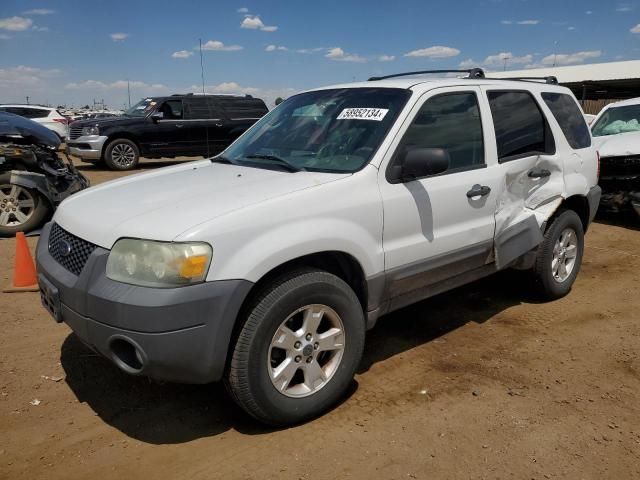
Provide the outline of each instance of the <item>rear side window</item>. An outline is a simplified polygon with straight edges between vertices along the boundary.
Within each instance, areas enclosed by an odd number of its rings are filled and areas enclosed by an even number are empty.
[[[194,120],[195,119],[201,119],[203,120],[212,118],[211,112],[208,103],[204,97],[200,97],[202,98],[185,99],[184,103],[185,111],[185,118]]]
[[[257,120],[266,114],[268,110],[266,106],[262,100],[253,98],[231,97],[233,98],[222,98],[218,99],[218,102],[222,107],[228,116],[233,120]]]
[[[591,138],[588,126],[581,111],[575,101],[570,95],[558,93],[546,92],[548,93],[542,93],[542,97],[554,116],[562,130],[568,142],[573,149],[581,149],[591,146]]]
[[[555,154],[555,146],[545,118],[534,98],[528,91],[489,91],[488,96],[495,129],[499,161],[503,162],[538,154]]]

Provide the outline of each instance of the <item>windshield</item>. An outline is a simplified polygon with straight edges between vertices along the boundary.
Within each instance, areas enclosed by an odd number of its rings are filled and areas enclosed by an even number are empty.
[[[592,130],[593,136],[603,136],[623,133],[636,132],[640,132],[640,105],[631,105],[611,108],[604,112],[600,119],[593,125]]]
[[[224,158],[234,163],[249,163],[255,166],[288,166],[291,171],[304,170],[344,173],[357,171],[369,162],[409,97],[410,91],[403,89],[377,88],[352,88],[316,91],[297,95],[288,99],[258,122],[239,140],[223,153]]]
[[[125,112],[125,116],[138,117],[145,117],[153,108],[157,103],[154,99],[150,98],[145,98],[140,101]]]

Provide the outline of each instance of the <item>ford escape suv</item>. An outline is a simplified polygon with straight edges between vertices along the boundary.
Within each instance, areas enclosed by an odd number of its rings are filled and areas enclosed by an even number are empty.
[[[594,216],[601,195],[597,182],[597,154],[576,98],[552,78],[539,81],[493,80],[474,68],[463,78],[432,79],[413,73],[307,91],[285,100],[218,156],[96,186],[66,200],[43,231],[36,251],[43,304],[58,322],[65,322],[81,340],[127,373],[180,382],[205,383],[223,379],[236,402],[253,417],[267,424],[284,425],[303,421],[323,413],[343,396],[361,359],[366,333],[381,315],[506,268],[529,270],[542,297],[553,300],[568,293],[581,267],[585,232]]]

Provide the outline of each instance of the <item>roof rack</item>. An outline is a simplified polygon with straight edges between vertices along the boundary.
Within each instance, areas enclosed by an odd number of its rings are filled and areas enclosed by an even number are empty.
[[[557,77],[553,76],[546,76],[542,77],[519,77],[499,78],[501,79],[493,78],[496,80],[522,81],[535,82],[540,81],[544,81],[544,83],[549,84],[557,85],[559,83]]]
[[[468,74],[468,78],[485,78],[484,71],[480,68],[472,68],[474,69],[454,70],[432,70],[416,71],[393,74],[385,76],[371,77],[367,81],[375,81],[398,77],[428,74],[453,73],[464,73]]]

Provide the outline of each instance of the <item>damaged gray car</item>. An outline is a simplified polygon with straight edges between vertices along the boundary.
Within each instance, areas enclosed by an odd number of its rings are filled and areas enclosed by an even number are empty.
[[[28,232],[39,229],[50,217],[57,206],[68,196],[89,186],[89,181],[74,167],[69,159],[61,160],[58,150],[61,143],[56,134],[42,125],[14,114],[0,112],[0,237],[12,237],[18,232]]]

